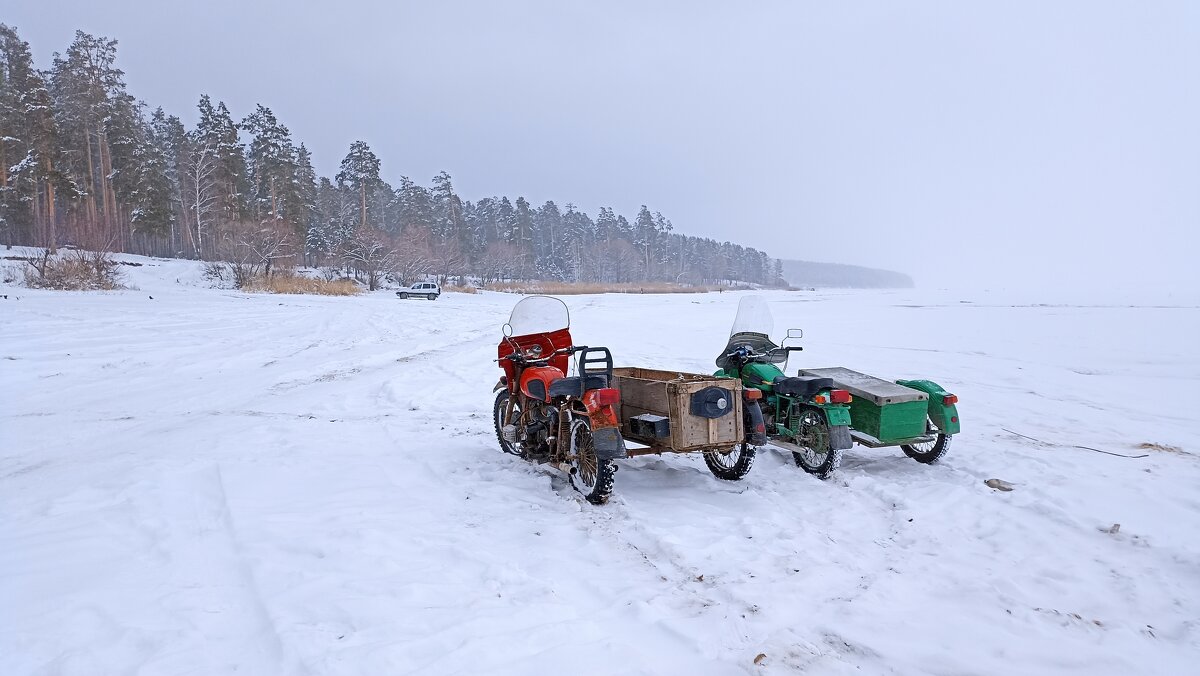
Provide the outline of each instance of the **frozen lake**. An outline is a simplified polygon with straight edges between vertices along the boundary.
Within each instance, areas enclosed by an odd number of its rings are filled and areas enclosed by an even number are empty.
[[[764,450],[745,481],[715,480],[697,455],[623,460],[610,505],[589,506],[554,472],[500,453],[490,418],[500,327],[518,296],[448,294],[436,302],[399,300],[387,292],[352,298],[250,295],[198,287],[193,263],[144,260],[129,272],[134,291],[80,294],[4,289],[0,318],[0,674],[533,674],[927,673],[966,674],[1176,674],[1192,672],[1200,656],[1200,400],[1200,309],[1179,300],[1137,304],[927,291],[765,292],[778,331],[801,326],[805,347],[788,369],[844,366],[889,379],[926,377],[959,395],[963,431],[942,463],[923,467],[894,449],[849,451],[836,475],[824,483],[802,473],[782,451]],[[710,372],[742,293],[566,297],[577,342],[611,347],[618,364]],[[1013,492],[996,492],[983,483],[993,477],[1015,484]],[[1128,459],[1077,449],[1074,444],[1149,458]]]

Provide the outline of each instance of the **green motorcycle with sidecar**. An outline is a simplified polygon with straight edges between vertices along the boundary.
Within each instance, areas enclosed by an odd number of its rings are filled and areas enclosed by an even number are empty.
[[[952,436],[960,431],[956,397],[931,380],[900,380],[892,382],[841,367],[799,370],[794,378],[783,373],[790,353],[803,348],[786,344],[804,335],[797,329],[790,329],[781,346],[770,339],[774,321],[764,300],[757,296],[742,297],[728,343],[717,360],[717,376],[740,379],[750,400],[758,400],[759,406],[748,409],[748,441],[751,431],[765,432],[769,443],[792,452],[796,465],[824,480],[838,468],[843,452],[855,443],[871,448],[899,446],[907,456],[927,465],[941,459],[949,449]]]

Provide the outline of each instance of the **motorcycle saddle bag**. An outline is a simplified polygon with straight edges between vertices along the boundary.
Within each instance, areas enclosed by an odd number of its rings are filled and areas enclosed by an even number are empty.
[[[828,377],[810,376],[801,376],[793,377],[779,376],[771,382],[776,394],[802,399],[809,399],[823,389],[830,389],[834,387],[834,380]]]
[[[585,391],[608,387],[608,378],[600,374],[589,374],[585,376],[565,377],[552,381],[549,387],[549,394],[551,398],[559,396],[582,396]]]

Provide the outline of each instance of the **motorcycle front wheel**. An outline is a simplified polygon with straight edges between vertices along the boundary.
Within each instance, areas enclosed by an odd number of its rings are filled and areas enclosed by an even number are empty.
[[[520,418],[519,400],[514,402],[512,414],[509,420],[505,420],[510,394],[506,389],[501,389],[497,394],[494,405],[494,420],[496,434],[501,450],[507,453],[521,457],[525,455],[518,442],[509,442],[504,439],[503,428],[509,424],[515,424]]]
[[[583,495],[588,502],[598,505],[606,503],[611,495],[614,483],[615,465],[612,460],[599,458],[595,450],[590,423],[586,418],[578,417],[571,421],[570,430],[570,454],[568,460],[570,467],[570,481],[572,486]]]

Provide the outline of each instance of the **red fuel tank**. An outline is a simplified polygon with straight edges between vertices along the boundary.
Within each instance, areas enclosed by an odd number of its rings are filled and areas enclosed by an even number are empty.
[[[564,372],[557,368],[549,366],[525,368],[521,376],[520,388],[523,393],[532,398],[543,401],[549,401],[548,391],[551,382],[564,377]]]

